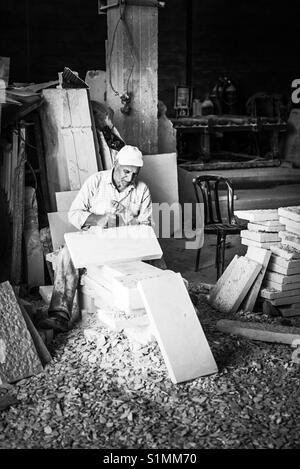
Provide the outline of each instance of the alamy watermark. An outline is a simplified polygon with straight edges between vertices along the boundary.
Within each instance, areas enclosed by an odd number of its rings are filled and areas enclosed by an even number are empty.
[[[291,100],[293,103],[294,104],[299,104],[300,102],[300,79],[294,79],[291,84],[291,86],[294,90],[291,95]]]
[[[129,224],[119,226],[117,230],[114,227],[103,230],[99,233],[98,227],[90,227],[89,231],[95,231],[100,234],[101,238],[117,239],[151,239],[154,235],[158,238],[174,238],[185,239],[185,249],[197,249],[202,247],[204,242],[204,203],[183,203],[185,204],[175,203],[171,204],[165,203],[152,203],[152,217],[151,222],[152,228],[146,225],[140,229],[139,220],[133,218]]]

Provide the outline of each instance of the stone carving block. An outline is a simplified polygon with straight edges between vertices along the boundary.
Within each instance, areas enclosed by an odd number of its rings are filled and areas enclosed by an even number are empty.
[[[39,373],[43,371],[43,367],[39,358],[29,331],[28,330],[13,290],[9,282],[7,281],[0,284],[0,381],[7,382],[14,382]]]

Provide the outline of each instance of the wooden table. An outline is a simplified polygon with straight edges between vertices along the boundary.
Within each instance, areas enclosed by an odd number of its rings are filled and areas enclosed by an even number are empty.
[[[200,117],[184,117],[171,119],[174,127],[177,131],[177,135],[179,146],[183,133],[200,133],[201,139],[201,152],[205,159],[211,160],[212,155],[211,150],[211,137],[217,133],[238,132],[249,132],[258,134],[266,132],[269,135],[272,158],[279,158],[279,133],[287,131],[287,123],[283,121],[278,121],[274,118],[241,116],[223,115],[209,115]]]

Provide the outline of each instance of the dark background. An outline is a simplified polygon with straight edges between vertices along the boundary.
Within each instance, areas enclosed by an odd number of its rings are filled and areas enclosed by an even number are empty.
[[[300,77],[300,59],[299,23],[300,2],[275,3],[270,0],[166,0],[166,7],[159,10],[159,67],[158,71],[159,97],[168,105],[168,114],[173,115],[174,84],[187,84],[195,86],[195,96],[201,98],[211,90],[220,75],[230,76],[237,88],[241,113],[248,97],[257,92],[274,92],[282,94],[286,100],[290,99],[292,79]],[[11,57],[10,82],[40,82],[57,79],[57,74],[65,66],[77,71],[83,79],[87,70],[105,69],[105,42],[107,34],[106,16],[98,14],[98,0],[11,0],[7,1],[1,0],[0,21],[0,56]]]

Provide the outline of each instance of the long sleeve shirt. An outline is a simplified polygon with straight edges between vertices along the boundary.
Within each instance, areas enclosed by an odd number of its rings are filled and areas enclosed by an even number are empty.
[[[98,172],[88,178],[83,185],[73,202],[68,213],[69,222],[78,229],[82,228],[90,214],[105,215],[110,209],[112,201],[116,201],[123,205],[128,210],[132,213],[132,217],[124,224],[138,223],[152,225],[152,204],[150,192],[148,186],[142,181],[137,180],[131,184],[123,191],[119,192],[113,183],[112,176],[113,169],[104,171]]]

